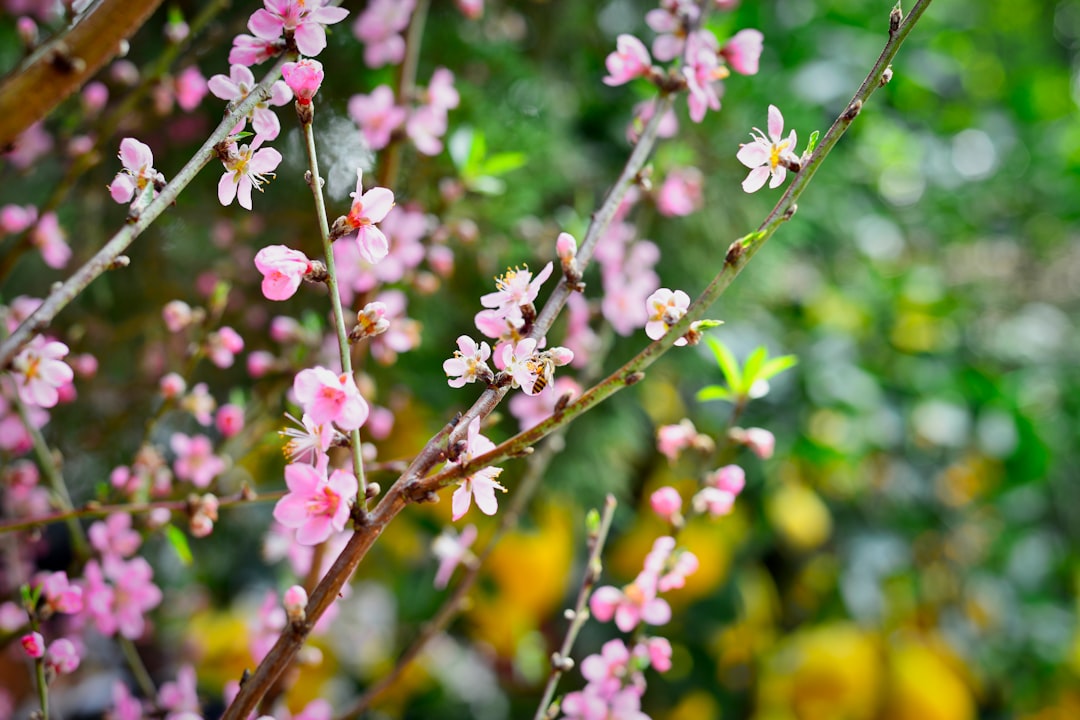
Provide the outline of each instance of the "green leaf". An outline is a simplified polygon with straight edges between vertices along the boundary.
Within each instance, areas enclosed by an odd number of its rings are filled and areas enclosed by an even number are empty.
[[[717,385],[713,385],[702,388],[696,395],[696,399],[700,402],[715,400],[732,400],[733,396],[731,392],[725,387]]]
[[[742,395],[748,394],[750,388],[758,378],[759,373],[767,358],[767,349],[763,346],[758,346],[747,359],[743,367],[743,387],[732,388]]]
[[[483,175],[496,176],[503,175],[519,168],[525,165],[527,161],[527,157],[524,153],[516,152],[507,152],[503,153],[498,153],[487,158],[482,164],[480,171]]]
[[[729,349],[721,342],[710,336],[705,338],[713,352],[713,353],[729,387],[734,390],[742,386],[742,376],[736,359]]]
[[[467,178],[466,185],[469,190],[482,194],[494,196],[504,194],[506,187],[505,182],[498,178],[484,175]]]
[[[171,524],[165,526],[164,530],[166,538],[177,554],[182,564],[186,567],[191,566],[193,562],[193,557],[187,537],[180,529]]]
[[[758,373],[757,380],[768,380],[784,371],[793,367],[798,363],[798,358],[794,355],[785,355],[768,360],[763,366]]]
[[[816,130],[811,133],[805,153],[809,154],[813,152],[815,148],[820,135],[819,131]]]

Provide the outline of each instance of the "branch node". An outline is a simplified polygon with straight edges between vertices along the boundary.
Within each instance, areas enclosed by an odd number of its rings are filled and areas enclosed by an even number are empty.
[[[893,72],[891,64],[885,68],[882,74],[880,81],[879,86],[883,87],[890,82],[893,76]]]
[[[897,3],[890,12],[889,23],[889,32],[890,36],[894,36],[899,29],[903,18],[903,14],[900,2]]]
[[[640,371],[636,371],[626,375],[624,378],[625,385],[629,386],[637,383],[644,379],[645,373]]]
[[[128,267],[130,264],[130,258],[125,255],[119,255],[109,263],[107,269],[112,270],[122,269]]]
[[[783,220],[785,221],[789,220],[794,216],[798,209],[797,203],[792,203],[792,205],[784,212],[783,216]]]
[[[65,42],[59,41],[49,52],[48,62],[59,72],[66,74],[81,74],[86,71],[87,64],[83,58],[74,56],[69,46]]]
[[[742,255],[744,250],[744,246],[741,240],[736,240],[728,248],[725,258],[725,264],[730,265],[734,265],[738,262]]]
[[[861,111],[863,103],[861,99],[855,99],[845,110],[841,117],[844,121],[849,122],[853,121]]]

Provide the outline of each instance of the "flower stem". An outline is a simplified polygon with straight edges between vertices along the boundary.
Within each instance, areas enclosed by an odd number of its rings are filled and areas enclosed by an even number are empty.
[[[302,127],[309,164],[308,178],[314,200],[320,236],[327,272],[327,284],[337,339],[342,372],[355,382],[351,359],[351,352],[338,285],[332,242],[329,236],[329,227],[326,208],[322,190],[323,184],[319,171],[313,127],[313,123],[303,123]],[[366,488],[359,429],[355,429],[350,434],[354,474],[358,482],[357,505],[365,515],[367,511]]]

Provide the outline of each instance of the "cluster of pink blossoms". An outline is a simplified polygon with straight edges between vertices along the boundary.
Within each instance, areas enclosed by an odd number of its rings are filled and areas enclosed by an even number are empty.
[[[352,97],[348,104],[348,113],[359,128],[365,141],[373,151],[387,147],[397,130],[404,126],[404,133],[420,152],[426,155],[436,155],[442,151],[443,145],[441,139],[448,129],[448,112],[460,104],[460,96],[454,86],[454,74],[447,69],[440,67],[435,70],[427,87],[418,89],[415,96],[404,104],[399,104],[392,89],[386,85],[377,86],[370,94],[359,94]]]

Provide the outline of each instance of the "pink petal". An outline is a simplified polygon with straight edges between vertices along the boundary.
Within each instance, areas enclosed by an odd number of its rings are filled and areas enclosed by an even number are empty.
[[[135,186],[133,179],[129,175],[121,173],[117,175],[113,182],[109,186],[110,195],[114,201],[121,204],[125,204],[131,201],[134,196]]]
[[[230,79],[223,75],[219,74],[209,78],[207,86],[211,93],[216,97],[223,100],[232,100],[240,97],[242,93],[239,87]]]
[[[496,514],[498,508],[495,490],[495,488],[491,481],[478,478],[473,480],[473,494],[478,508],[485,514],[490,516]]]
[[[784,121],[782,114],[776,106],[770,104],[768,112],[768,129],[770,137],[774,142],[779,142],[783,133]]]
[[[374,187],[362,195],[361,201],[364,209],[364,215],[373,223],[381,222],[386,216],[394,205],[394,194],[391,190],[381,187]]]
[[[358,245],[362,258],[369,263],[376,264],[388,254],[388,242],[381,230],[374,226],[369,225],[360,227],[357,236]]]
[[[273,148],[264,148],[255,152],[248,165],[251,172],[259,174],[269,173],[276,169],[282,160],[282,156],[279,151]]]
[[[236,196],[237,190],[237,184],[235,181],[235,175],[232,171],[228,171],[219,179],[218,192],[219,202],[224,206],[230,205]]]
[[[254,12],[248,22],[248,27],[255,36],[267,40],[275,40],[282,35],[284,25],[282,19],[276,16],[264,9],[260,9]]]
[[[237,199],[240,206],[248,210],[252,210],[252,183],[246,177],[242,177],[237,188]]]
[[[294,35],[297,48],[301,54],[310,57],[317,56],[326,46],[326,37],[324,28],[317,23],[311,22],[304,22],[296,28]]]
[[[766,180],[770,174],[767,166],[761,166],[751,171],[747,177],[742,183],[742,187],[745,192],[750,193],[755,192],[764,186]]]
[[[768,163],[770,159],[770,149],[757,142],[751,142],[741,147],[737,154],[737,159],[748,168],[755,168]]]
[[[296,535],[296,541],[303,545],[317,545],[325,541],[330,535],[332,531],[332,527],[330,518],[323,516],[311,517],[307,522],[300,526]]]
[[[464,516],[470,507],[472,495],[468,487],[470,483],[464,481],[454,493],[452,499],[452,519],[455,521]]]
[[[290,493],[279,500],[275,506],[273,512],[273,516],[280,524],[293,528],[298,527],[304,522],[307,517],[307,500],[294,493]]]

